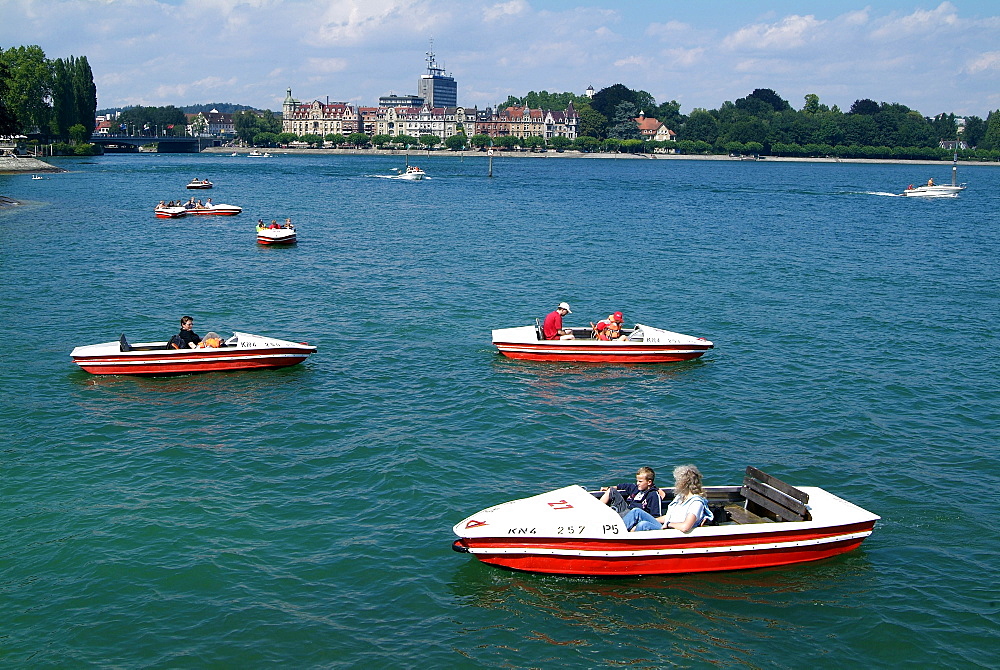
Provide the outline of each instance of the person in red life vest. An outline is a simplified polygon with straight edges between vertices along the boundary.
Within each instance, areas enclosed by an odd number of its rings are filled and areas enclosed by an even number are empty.
[[[596,338],[601,341],[609,341],[610,339],[607,333],[607,323],[604,321],[599,321],[594,327]]]
[[[601,324],[605,325],[599,332],[605,336],[598,339],[605,339],[610,341],[621,340],[625,340],[628,338],[621,333],[623,321],[623,314],[619,311],[610,315],[605,319],[598,322],[594,327],[596,332]]]
[[[562,327],[562,317],[572,313],[569,305],[565,302],[561,302],[557,308],[546,316],[543,326],[543,337],[547,340],[574,339],[571,329]]]

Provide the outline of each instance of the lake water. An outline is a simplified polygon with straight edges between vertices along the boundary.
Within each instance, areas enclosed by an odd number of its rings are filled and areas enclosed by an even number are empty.
[[[950,180],[950,166],[641,160],[498,159],[489,180],[484,158],[410,157],[432,177],[420,184],[375,178],[403,165],[401,157],[113,155],[60,161],[65,174],[0,176],[0,193],[26,202],[0,213],[0,308],[6,328],[0,454],[0,661],[7,667],[584,667],[806,667],[879,666],[996,667],[998,657],[997,508],[1000,406],[998,166],[960,167],[971,187],[956,200],[888,197],[911,183]],[[883,517],[861,549],[823,562],[755,571],[617,580],[574,579],[505,572],[451,551],[451,525],[486,506],[574,483],[593,487],[629,480],[639,465],[651,465],[668,486],[673,465],[696,462],[709,485],[739,484],[749,464],[796,484],[821,486]],[[195,317],[195,332],[239,330],[317,344],[320,350],[302,365],[282,370],[160,378],[96,377],[78,370],[68,356],[74,346],[128,337],[131,341],[166,340],[184,313]],[[631,367],[513,362],[491,347],[490,329],[532,323],[565,299],[574,309],[566,324],[582,324],[621,309],[626,319],[711,339],[717,348],[694,363]],[[244,207],[242,216],[171,220],[153,218],[154,203],[193,195]],[[253,223],[288,216],[297,224],[300,243],[288,249],[257,246]],[[215,181],[212,191],[185,191],[194,176]]]

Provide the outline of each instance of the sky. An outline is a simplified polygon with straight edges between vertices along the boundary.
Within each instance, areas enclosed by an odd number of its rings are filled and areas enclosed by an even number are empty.
[[[230,102],[279,111],[288,87],[299,101],[339,101],[374,106],[382,94],[415,94],[431,47],[442,67],[457,80],[459,105],[483,108],[532,91],[584,93],[617,84],[649,92],[658,103],[677,100],[684,115],[696,108],[715,109],[761,88],[771,88],[798,110],[807,94],[818,94],[821,103],[847,111],[856,99],[901,103],[929,117],[942,112],[982,117],[1000,107],[1000,3],[995,0],[892,0],[811,2],[731,0],[652,1],[592,0],[190,0],[0,0],[0,49],[38,44],[49,58],[86,56],[95,75],[99,108],[198,104]]]

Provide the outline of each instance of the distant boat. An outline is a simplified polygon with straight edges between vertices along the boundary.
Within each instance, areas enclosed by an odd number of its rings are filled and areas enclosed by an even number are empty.
[[[423,170],[416,166],[407,166],[404,172],[402,171],[397,174],[390,177],[390,178],[397,179],[415,181],[426,179],[426,174]]]
[[[36,175],[32,175],[31,179],[34,180],[42,180],[43,178],[42,176],[35,174]]]
[[[967,188],[967,183],[957,184],[957,151],[953,156],[952,180],[950,185],[935,185],[932,178],[926,185],[914,187],[912,184],[900,195],[911,197],[957,197],[959,193]]]
[[[248,157],[272,157],[270,156],[272,155],[267,152],[262,153],[255,150],[254,151],[249,152]]]
[[[264,245],[288,245],[297,243],[297,236],[295,228],[289,224],[285,226],[276,228],[270,228],[260,224],[256,227],[257,243]]]
[[[213,183],[207,179],[201,180],[195,178],[188,183],[186,187],[188,189],[209,189],[213,188]]]

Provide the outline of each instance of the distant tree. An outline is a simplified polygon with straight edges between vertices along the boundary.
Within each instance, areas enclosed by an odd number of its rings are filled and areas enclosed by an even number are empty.
[[[395,142],[397,144],[405,146],[416,146],[420,144],[420,140],[416,137],[406,134],[401,134],[396,137]]]
[[[579,119],[578,136],[588,136],[596,138],[602,138],[606,136],[607,130],[608,120],[605,116],[588,105],[581,105],[577,110]]]
[[[385,134],[376,134],[371,139],[371,144],[377,148],[381,149],[384,145],[389,144],[393,141],[392,136]]]
[[[445,145],[449,150],[454,151],[464,150],[468,143],[468,137],[463,133],[459,133],[448,137],[445,141]]]
[[[772,111],[779,112],[791,109],[790,104],[779,96],[776,92],[771,89],[756,89],[743,100],[747,101],[754,100],[760,101],[770,107]],[[739,99],[736,104],[739,108]]]
[[[347,143],[354,145],[356,147],[360,148],[368,144],[370,140],[367,134],[360,132],[356,132],[354,133],[350,133],[347,137]]]
[[[82,124],[75,124],[68,129],[68,136],[74,143],[78,144],[85,143],[86,140],[90,138],[92,131]]]
[[[331,146],[336,147],[347,143],[347,138],[343,134],[337,133],[326,134],[325,139]]]
[[[586,104],[590,100],[585,96],[581,96],[570,92],[556,93],[550,93],[544,90],[540,92],[531,91],[524,97],[509,96],[507,100],[497,107],[497,111],[516,106],[526,106],[533,109],[556,110],[563,110],[572,102],[575,106],[580,103]]]
[[[8,106],[7,101],[9,92],[10,74],[10,69],[3,56],[3,50],[0,48],[0,135],[16,135],[19,131],[20,125],[12,109]]]
[[[584,135],[576,138],[573,143],[574,148],[583,152],[592,152],[597,150],[600,146],[600,142],[596,137]]]
[[[4,101],[6,106],[19,122],[19,131],[27,133],[32,132],[48,132],[51,110],[48,101],[52,92],[51,71],[43,50],[38,46],[19,46],[0,52],[0,57],[6,65],[7,92]]]
[[[549,143],[552,147],[558,151],[562,151],[568,148],[572,145],[572,141],[568,137],[562,136],[556,136],[551,139]]]
[[[879,112],[879,104],[870,99],[857,99],[852,105],[848,114],[864,115],[873,116]]]
[[[986,129],[981,142],[978,144],[979,148],[987,150],[1000,150],[1000,110],[990,112],[987,118],[986,123]]]
[[[712,114],[702,108],[697,108],[692,111],[683,127],[678,133],[679,138],[695,141],[702,141],[710,143],[714,143],[718,135],[718,123],[716,119]]]
[[[433,148],[442,141],[437,135],[425,134],[419,137],[419,142],[429,149],[433,149]]]
[[[805,103],[802,109],[803,112],[807,114],[817,114],[820,110],[819,96],[815,94],[807,94],[805,97]]]
[[[275,140],[278,144],[282,145],[286,145],[292,142],[294,142],[300,139],[298,135],[294,133],[288,132],[284,132],[276,134]]]
[[[266,147],[273,147],[277,142],[277,134],[270,132],[260,132],[253,137],[252,142],[253,146]]]
[[[634,139],[638,140],[642,138],[636,121],[639,111],[634,103],[623,101],[617,106],[607,131],[608,139],[612,138],[622,140]]]
[[[653,116],[668,128],[676,132],[683,124],[685,120],[683,115],[680,114],[680,103],[672,100],[661,104],[655,108]]]
[[[474,147],[480,148],[489,146],[492,141],[489,135],[483,134],[474,134],[469,140],[470,144]]]
[[[516,137],[507,135],[494,138],[494,146],[504,149],[512,149],[519,145],[520,140]]]
[[[305,142],[314,147],[322,147],[323,143],[323,137],[318,134],[312,133],[307,133],[302,135],[299,139],[304,142]]]
[[[986,131],[986,122],[979,116],[969,116],[965,117],[965,122],[961,134],[961,139],[966,142],[969,147],[978,147]]]

